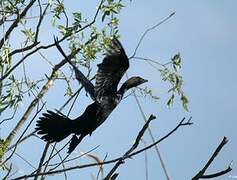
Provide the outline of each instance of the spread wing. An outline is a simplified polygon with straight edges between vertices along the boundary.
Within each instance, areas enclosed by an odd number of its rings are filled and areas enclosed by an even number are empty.
[[[125,52],[120,42],[115,38],[111,41],[111,44],[102,63],[98,64],[98,70],[96,75],[95,92],[95,96],[98,101],[100,101],[100,97],[111,95],[115,94],[117,91],[117,87],[119,82],[126,71],[129,67],[129,61]]]
[[[92,99],[95,100],[94,91],[94,86],[85,76],[71,61],[70,59],[64,52],[59,44],[58,39],[54,37],[55,44],[60,53],[61,53],[67,62],[73,67],[76,77],[77,81],[82,84],[82,85],[89,94]]]

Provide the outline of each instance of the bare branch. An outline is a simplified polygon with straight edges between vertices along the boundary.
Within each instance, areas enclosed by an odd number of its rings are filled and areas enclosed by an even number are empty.
[[[33,169],[38,169],[30,162],[28,161],[30,160],[28,160],[23,156],[20,154],[16,152],[15,151],[14,155],[21,159],[23,161]]]
[[[149,28],[144,32],[139,40],[139,41],[136,47],[132,56],[130,57],[129,58],[129,59],[133,58],[136,54],[138,49],[142,42],[144,38],[147,34],[148,33],[150,33],[148,32],[155,29],[168,20],[174,15],[175,15],[175,12],[172,12],[169,16],[165,17],[165,18],[155,25]]]
[[[21,139],[24,135],[32,123],[33,121],[41,111],[43,108],[45,104],[44,103],[40,109],[38,109],[39,104],[37,102],[37,110],[35,114],[25,129],[18,139],[15,146],[14,147],[14,148],[11,154],[7,159],[2,162],[1,162],[0,166],[1,166],[7,162],[14,154],[16,150],[17,146]],[[10,143],[6,138],[7,145],[11,144]]]
[[[70,162],[80,158],[86,155],[87,154],[88,154],[93,151],[97,149],[99,146],[100,145],[97,146],[94,148],[84,153],[83,153],[80,155],[76,157],[69,159],[65,160],[64,163]],[[51,164],[48,166],[57,166],[62,163],[62,161],[58,163]]]
[[[185,119],[184,117],[177,126],[166,135],[161,138],[150,145],[135,152],[130,154],[129,157],[136,155],[144,151],[149,149],[157,144],[158,144],[169,137],[172,134],[178,129],[183,126],[189,126],[193,124],[191,121],[191,116],[187,122],[185,122],[184,123]]]
[[[148,180],[149,179],[148,176],[149,178],[148,173],[148,155],[147,151],[144,151],[144,159],[145,163],[144,161],[145,171],[145,179]],[[144,145],[145,148],[146,146],[146,141],[143,139],[141,139],[141,141]]]
[[[34,131],[33,131],[24,137],[22,138],[21,139],[19,142],[14,144],[9,147],[8,148],[6,152],[10,150],[24,141],[33,136],[36,131],[35,129]]]
[[[147,61],[157,65],[160,66],[164,67],[164,68],[168,65],[172,63],[171,61],[168,62],[163,64],[158,62],[159,61],[152,60],[154,59],[147,58],[136,56],[134,56],[133,59],[135,59]]]
[[[36,174],[40,173],[41,171],[42,166],[47,153],[49,147],[49,143],[46,143],[45,147],[40,160],[37,171],[36,170]],[[38,178],[37,174],[34,178],[34,180],[37,180]]]
[[[171,179],[169,177],[169,175],[167,169],[164,162],[161,154],[157,145],[154,146],[154,147],[159,160],[161,164],[161,166],[163,170],[167,180]],[[145,114],[140,103],[136,94],[133,90],[132,93],[134,96],[136,102],[143,118],[144,122],[148,121],[146,119],[146,118]],[[148,127],[149,136],[151,137],[153,143],[155,143],[155,139],[153,135],[152,130],[151,131],[150,127]],[[127,79],[128,77],[126,73]]]
[[[207,175],[205,175],[205,173],[208,168],[212,163],[213,161],[217,156],[224,146],[228,141],[226,137],[223,138],[223,139],[212,155],[206,164],[192,179],[193,180],[197,180],[202,178],[203,179],[208,179],[224,175],[225,174],[226,174],[232,170],[232,169],[229,165],[228,168],[222,171],[215,173]]]
[[[132,146],[123,156],[125,158],[123,159],[122,157],[114,166],[107,175],[104,179],[105,180],[109,180],[110,178],[121,164],[123,164],[124,159],[127,159],[126,158],[127,156],[136,149],[139,144],[140,141],[145,132],[149,125],[151,121],[152,120],[156,118],[155,116],[151,115],[148,120],[147,120],[145,124],[138,134],[136,138],[135,142]]]
[[[5,122],[13,119],[16,113],[17,109],[18,108],[15,108],[13,114],[12,113],[11,117],[6,118],[1,121],[0,124],[1,126],[3,122],[4,123]]]
[[[102,162],[103,163],[93,163],[76,166],[63,169],[52,171],[50,172],[40,173],[37,175],[49,175],[61,173],[68,171],[74,170],[76,169],[80,169],[97,166],[104,165],[108,164],[115,163],[122,160],[128,159],[145,151],[151,148],[157,144],[163,141],[176,131],[181,127],[192,125],[192,122],[190,122],[191,118],[186,122],[185,121],[184,123],[185,119],[184,117],[177,126],[166,135],[161,138],[154,143],[150,144],[152,145],[146,146],[146,147],[136,151],[130,154],[125,157],[124,156],[110,160]],[[34,175],[36,174],[29,174],[31,175],[26,175],[17,177],[12,180],[14,180],[23,179],[36,176]]]
[[[50,159],[54,152],[55,149],[56,151],[56,144],[58,143],[55,143],[52,145],[50,143],[46,143],[46,146],[48,144],[52,146],[52,150],[51,151],[47,161],[43,164],[45,164],[43,172],[46,172],[48,166],[50,161]],[[61,159],[61,157],[60,153],[58,154],[60,159]],[[41,179],[44,179],[45,176],[42,176]],[[64,168],[64,164],[62,167]]]
[[[66,168],[64,164],[65,163],[61,161],[63,161],[62,155],[61,157],[60,151],[59,153],[58,151],[56,147],[56,142],[53,146],[53,148],[49,156],[48,161],[47,159],[44,169],[43,173],[44,172],[46,172],[48,166],[50,161],[51,156],[52,157],[54,150],[56,151],[58,156],[62,163],[60,164],[62,164],[62,168],[65,169]],[[67,180],[67,176],[66,171],[62,173],[64,173],[64,176],[65,180]],[[45,176],[43,176],[42,175],[41,180],[44,180],[45,178]]]
[[[155,29],[168,20],[174,15],[175,15],[175,11],[168,16],[166,17],[165,18],[155,25],[147,29],[146,30],[142,35],[140,38],[138,43],[135,49],[133,55],[128,59],[131,59],[135,57],[138,49],[146,35],[151,31]],[[165,174],[167,180],[169,180],[170,179],[166,168],[160,152],[157,146],[155,146],[156,154],[157,154],[161,164],[163,170]],[[139,109],[142,114],[144,121],[146,121],[146,118],[141,106],[135,93],[134,91],[133,94],[137,103],[139,107]],[[149,134],[153,142],[155,142],[155,140],[153,136],[153,134],[150,128],[148,128]],[[137,59],[142,59],[138,57],[137,57]],[[157,64],[161,65],[160,63]],[[148,63],[150,62],[148,61],[147,61]],[[151,64],[152,66],[154,65],[152,64]]]
[[[2,180],[7,180],[10,173],[11,173],[12,167],[12,163],[11,163],[6,175],[4,176]]]
[[[226,174],[230,172],[231,170],[232,172],[232,169],[229,165],[225,170],[215,173],[207,175],[204,175],[200,178],[205,179],[209,179],[221,176]]]

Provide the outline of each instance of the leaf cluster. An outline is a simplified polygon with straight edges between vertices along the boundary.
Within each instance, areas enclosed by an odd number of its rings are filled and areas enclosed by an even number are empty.
[[[171,64],[171,68],[165,66],[164,68],[160,69],[159,70],[163,81],[165,81],[169,82],[170,86],[171,86],[168,91],[171,95],[167,102],[167,107],[171,107],[173,105],[176,95],[178,95],[182,104],[183,108],[187,111],[188,111],[188,105],[189,101],[182,88],[183,86],[183,79],[181,75],[179,74],[179,70],[181,67],[181,65],[182,61],[179,52],[172,57],[170,63],[168,64]]]

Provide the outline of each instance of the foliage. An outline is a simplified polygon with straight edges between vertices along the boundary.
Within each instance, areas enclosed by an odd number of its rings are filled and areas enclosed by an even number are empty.
[[[167,102],[167,106],[170,107],[173,105],[175,97],[176,94],[180,96],[180,99],[182,103],[183,108],[187,111],[188,111],[188,99],[182,89],[183,81],[183,79],[178,70],[181,68],[181,58],[179,53],[175,55],[174,55],[170,63],[172,68],[169,68],[165,67],[162,69],[160,69],[160,73],[163,81],[167,81],[170,83],[171,87],[168,91],[171,95]]]
[[[96,9],[94,17],[87,17],[79,10],[68,13],[66,2],[57,0],[31,0],[12,0],[14,1],[1,0],[0,17],[0,26],[2,30],[0,48],[0,112],[1,118],[7,114],[13,114],[9,120],[15,120],[16,126],[10,131],[8,136],[0,139],[0,167],[7,166],[4,157],[7,150],[18,133],[22,131],[22,127],[30,118],[34,108],[44,104],[44,96],[51,87],[55,81],[60,80],[64,82],[64,92],[62,96],[67,96],[69,103],[75,94],[72,83],[74,79],[73,70],[64,69],[63,66],[66,64],[64,60],[58,61],[62,57],[52,60],[50,58],[51,50],[56,47],[53,41],[53,35],[59,37],[59,42],[64,44],[65,51],[76,65],[84,70],[90,80],[94,74],[90,74],[94,67],[93,64],[96,60],[102,57],[109,45],[112,37],[120,38],[119,27],[119,14],[125,6],[126,1],[118,0],[102,0]],[[162,65],[159,69],[162,80],[168,82],[171,87],[167,92],[171,95],[166,105],[171,108],[176,96],[179,96],[184,109],[188,110],[188,99],[182,89],[183,79],[179,72],[181,65],[181,59],[180,54],[176,54],[171,60],[168,65]],[[28,74],[28,68],[40,62],[40,58],[48,65],[48,69],[44,71],[39,77],[31,77],[34,75]],[[161,97],[154,95],[151,87],[139,88],[140,95],[156,101]],[[14,117],[16,110],[20,110],[22,115],[20,119],[14,119]],[[24,110],[19,108],[22,103],[29,107]],[[53,31],[53,33],[47,32],[47,28]],[[4,120],[0,122],[0,126],[3,126]],[[62,109],[67,105],[67,103],[60,108]],[[28,125],[23,134],[28,130]],[[32,16],[35,12],[38,16]],[[46,38],[43,33],[48,34]],[[51,71],[50,75],[48,72],[49,68]],[[33,121],[37,114],[33,117]],[[2,169],[9,170],[8,168]]]

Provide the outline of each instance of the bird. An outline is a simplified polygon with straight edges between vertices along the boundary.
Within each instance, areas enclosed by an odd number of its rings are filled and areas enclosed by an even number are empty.
[[[56,38],[55,37],[55,42],[56,46],[60,52],[64,57],[72,66],[74,70],[76,78],[82,85],[90,96],[93,101],[90,105],[88,105],[83,113],[78,117],[74,119],[71,119],[58,111],[56,112],[49,110],[40,117],[36,124],[36,130],[43,140],[50,143],[57,142],[61,141],[70,135],[73,134],[69,144],[68,153],[71,153],[82,140],[85,136],[89,135],[103,123],[117,106],[123,98],[125,93],[130,89],[138,86],[148,81],[138,76],[131,77],[124,82],[118,90],[119,83],[125,73],[129,67],[129,60],[123,47],[119,40],[117,38],[113,37],[107,49],[104,57],[102,63],[97,64],[98,68],[96,75],[95,82],[94,86],[91,81],[88,80],[68,58],[63,51]]]

